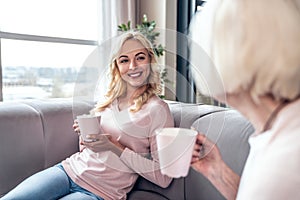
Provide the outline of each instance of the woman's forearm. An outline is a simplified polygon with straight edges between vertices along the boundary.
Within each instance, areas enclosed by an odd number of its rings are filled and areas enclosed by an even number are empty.
[[[166,188],[171,182],[172,180],[173,179],[165,175],[162,175],[160,171],[160,166],[156,159],[155,160],[147,158],[126,148],[120,157],[123,162],[130,168],[137,173],[142,176],[146,179],[160,186],[161,187]]]
[[[227,200],[232,200],[236,199],[236,197],[240,181],[240,176],[234,172],[224,163],[223,163],[218,170],[220,171],[217,173],[210,173],[207,177],[211,182]]]

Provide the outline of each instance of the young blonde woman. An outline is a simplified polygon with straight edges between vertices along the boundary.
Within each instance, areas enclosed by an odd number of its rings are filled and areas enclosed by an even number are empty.
[[[294,200],[300,199],[300,123],[299,119],[300,105],[300,0],[210,0],[198,17],[198,21],[191,28],[195,41],[202,45],[207,44],[205,35],[211,37],[211,46],[203,46],[211,57],[224,84],[224,93],[217,93],[213,94],[215,98],[228,104],[242,113],[253,125],[256,130],[249,140],[250,146],[250,152],[244,169],[241,178],[230,169],[223,160],[217,147],[203,135],[199,134],[195,149],[192,164],[194,169],[206,176],[227,199],[250,200],[281,200],[285,199]],[[210,70],[203,69],[204,65],[199,65],[199,72],[206,72]],[[211,29],[201,29],[203,24]]]
[[[163,187],[167,187],[170,183],[172,179],[160,173],[155,136],[155,130],[164,127],[171,127],[175,125],[171,114],[168,105],[157,96],[161,92],[160,83],[160,76],[156,58],[150,42],[141,34],[137,32],[128,32],[119,37],[116,47],[113,53],[110,68],[111,81],[109,87],[106,97],[106,102],[99,103],[96,107],[94,111],[101,115],[101,127],[103,135],[97,136],[98,141],[89,143],[81,142],[80,152],[76,153],[57,165],[34,175],[28,178],[3,198],[3,200],[10,199],[41,199],[68,199],[72,200],[77,199],[126,199],[126,195],[132,188],[139,175]],[[81,132],[76,121],[73,125],[75,132]]]

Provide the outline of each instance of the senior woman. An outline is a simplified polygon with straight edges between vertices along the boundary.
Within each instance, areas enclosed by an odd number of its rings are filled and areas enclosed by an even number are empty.
[[[240,177],[231,170],[223,160],[217,146],[212,143],[204,134],[199,134],[195,146],[192,161],[192,167],[210,180],[226,199],[253,200],[265,200],[300,199],[300,122],[299,118],[300,106],[300,0],[210,0],[201,13],[196,16],[191,27],[192,38],[210,57],[215,69],[203,63],[195,63],[194,73],[196,82],[200,85],[204,82],[198,80],[202,77],[220,77],[219,83],[223,83],[223,90],[213,85],[215,80],[206,80],[209,86],[206,90],[202,87],[202,93],[211,94],[218,100],[226,103],[239,111],[253,124],[255,131],[249,139],[250,151],[243,173]],[[212,72],[218,73],[213,76]]]

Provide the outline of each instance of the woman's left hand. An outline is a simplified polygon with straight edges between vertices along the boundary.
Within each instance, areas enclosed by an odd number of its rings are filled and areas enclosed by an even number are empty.
[[[125,148],[125,146],[124,146],[115,139],[110,136],[111,135],[105,134],[95,134],[91,135],[88,135],[87,138],[89,139],[93,139],[93,142],[88,142],[84,141],[83,144],[84,145],[88,148],[94,152],[112,151],[114,153],[119,156],[121,156],[122,153]]]

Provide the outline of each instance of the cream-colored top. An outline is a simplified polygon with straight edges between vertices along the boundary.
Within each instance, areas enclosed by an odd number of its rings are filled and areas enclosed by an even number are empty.
[[[261,134],[255,135],[249,138],[249,141],[251,149],[242,175],[237,198],[239,200],[300,200],[300,120],[299,116],[300,112],[300,100],[288,105],[279,112],[278,116],[273,125],[272,129]]]
[[[111,134],[114,138],[120,138],[118,141],[127,147],[120,157],[110,151],[95,153],[86,148],[62,162],[63,166],[67,173],[73,181],[82,187],[105,199],[126,199],[126,194],[131,190],[139,175],[163,187],[168,186],[172,179],[160,173],[155,134],[155,129],[163,127],[174,127],[174,121],[170,111],[168,105],[158,97],[154,96],[143,106],[141,110],[136,113],[129,112],[129,109],[121,111],[118,108],[117,101],[114,101],[110,107],[101,112],[101,127],[103,132]]]

